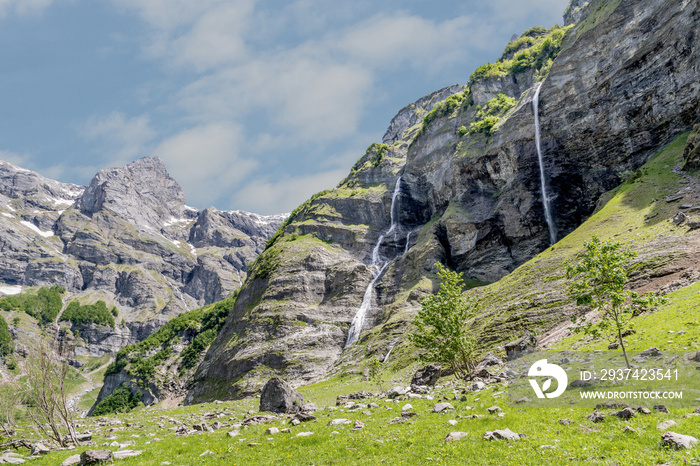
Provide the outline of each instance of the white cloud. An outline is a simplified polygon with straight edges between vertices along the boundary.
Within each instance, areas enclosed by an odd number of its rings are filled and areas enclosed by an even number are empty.
[[[25,16],[35,14],[40,14],[52,4],[53,0],[0,0],[0,18],[1,18],[9,14],[15,14],[19,16]]]
[[[288,177],[281,179],[262,179],[251,182],[235,193],[230,202],[234,206],[244,205],[251,211],[266,215],[290,212],[306,199],[320,191],[333,188],[349,173],[349,169],[336,169],[306,176]]]
[[[152,153],[164,160],[170,173],[182,186],[190,203],[199,206],[208,206],[221,196],[221,194],[231,189],[244,179],[256,167],[257,163],[240,155],[243,144],[241,128],[231,123],[222,122],[194,127],[179,133],[165,140]]]
[[[129,118],[121,112],[113,112],[107,115],[91,117],[79,130],[83,137],[89,140],[98,141],[101,146],[100,150],[117,164],[124,163],[145,155],[148,149],[147,144],[157,135],[150,125],[150,119],[145,115]]]
[[[440,61],[440,56],[457,49],[466,50],[468,36],[476,32],[470,17],[462,16],[440,23],[403,13],[398,13],[391,15],[379,14],[349,29],[338,41],[338,48],[357,60],[376,66],[387,67],[395,67],[405,61],[409,62],[414,66],[425,66],[426,62]]]
[[[189,0],[112,0],[117,4],[137,11],[144,20],[153,28],[145,50],[148,56],[167,59],[169,64],[186,68],[192,67],[199,73],[246,57],[246,48],[243,37],[250,23],[249,19],[255,4],[255,0],[239,0],[233,1],[207,0],[194,2]]]
[[[27,168],[31,166],[33,157],[28,154],[20,154],[15,152],[9,151],[0,150],[0,160],[8,162],[18,167],[23,168]]]

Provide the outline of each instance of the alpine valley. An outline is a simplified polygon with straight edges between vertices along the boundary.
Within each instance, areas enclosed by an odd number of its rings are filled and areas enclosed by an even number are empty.
[[[190,421],[230,416],[237,433],[213,445],[197,439],[197,448],[213,450],[200,461],[245,464],[286,461],[288,452],[304,464],[399,463],[399,457],[383,451],[395,440],[416,463],[457,464],[460,455],[483,455],[483,464],[560,464],[568,461],[602,464],[637,464],[629,451],[642,451],[638,464],[678,464],[686,455],[659,447],[659,432],[641,421],[622,434],[623,421],[607,434],[604,446],[580,438],[601,428],[581,418],[578,434],[539,448],[568,427],[500,399],[499,376],[492,387],[479,393],[444,373],[434,397],[459,404],[454,425],[426,413],[404,419],[442,440],[455,424],[472,422],[468,440],[449,439],[438,453],[404,428],[370,453],[339,434],[349,451],[331,455],[333,421],[311,420],[317,433],[309,439],[283,440],[287,452],[255,424],[288,421],[284,417],[250,420],[264,385],[275,376],[298,388],[323,416],[335,417],[336,396],[360,390],[372,391],[378,368],[384,380],[406,387],[419,366],[418,350],[410,338],[422,299],[438,291],[437,262],[465,276],[467,294],[479,303],[477,319],[488,323],[478,346],[501,364],[513,351],[574,348],[605,350],[608,341],[571,333],[571,320],[588,312],[570,297],[566,269],[593,236],[620,241],[637,253],[630,270],[629,289],[665,295],[667,303],[633,318],[637,330],[627,342],[632,353],[656,346],[662,353],[700,351],[697,305],[700,283],[700,0],[572,0],[564,15],[564,26],[534,27],[513,38],[500,57],[474,71],[466,83],[443,88],[398,110],[381,142],[372,143],[336,188],[317,193],[289,214],[268,217],[240,211],[198,210],[186,206],[183,191],[158,158],[145,157],[124,167],[101,170],[86,187],[60,183],[7,163],[0,163],[0,291],[16,302],[0,311],[11,331],[14,350],[1,369],[3,377],[21,378],[21,370],[8,368],[8,360],[22,358],[37,337],[57,339],[73,346],[73,408],[86,415],[122,390],[140,404],[125,423],[149,414],[188,465],[201,459],[181,451],[174,427]],[[61,311],[43,324],[41,314],[19,309],[26,296],[44,296],[54,284],[63,288]],[[510,423],[528,434],[512,449],[482,440],[485,427],[502,428]],[[67,309],[99,303],[114,316],[113,322],[61,318]],[[370,434],[375,414],[337,398],[361,435]],[[147,452],[161,446],[140,444],[143,464],[160,464],[169,457]],[[700,435],[700,428],[678,412],[673,417],[688,435]],[[427,394],[388,393],[428,409]],[[506,415],[472,414],[498,401]],[[91,427],[106,436],[109,421]],[[55,462],[68,455],[53,451],[49,456]],[[352,456],[357,447],[367,456]]]

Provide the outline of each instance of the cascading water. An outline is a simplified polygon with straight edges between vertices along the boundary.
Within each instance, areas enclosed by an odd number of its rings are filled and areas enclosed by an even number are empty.
[[[535,133],[536,147],[538,158],[540,172],[540,176],[542,196],[545,213],[545,219],[548,226],[550,238],[550,244],[556,243],[557,232],[551,212],[550,199],[547,194],[545,178],[545,174],[542,150],[541,149],[540,129],[538,112],[539,104],[539,99],[542,83],[539,83],[536,90],[532,103],[535,121]]]
[[[396,237],[399,226],[395,216],[396,205],[400,192],[401,177],[398,177],[392,197],[390,214],[391,224],[389,230],[380,236],[372,252],[371,261],[370,265],[373,273],[373,278],[366,289],[361,305],[352,321],[345,347],[349,346],[359,338],[368,311],[371,309],[372,297],[375,285],[389,265],[389,260],[381,261],[380,249],[385,237],[393,233]]]

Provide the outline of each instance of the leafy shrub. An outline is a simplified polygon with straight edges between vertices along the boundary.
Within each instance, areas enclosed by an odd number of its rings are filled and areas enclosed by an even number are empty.
[[[100,416],[118,413],[126,413],[137,407],[140,401],[140,393],[133,394],[126,382],[123,383],[97,405],[91,414],[91,416]]]
[[[440,288],[436,294],[425,297],[421,302],[421,309],[413,320],[417,330],[408,337],[423,352],[419,358],[424,362],[437,362],[451,369],[458,377],[465,379],[474,368],[479,355],[477,344],[484,328],[478,325],[475,319],[478,307],[476,301],[463,295],[464,282],[461,275],[437,263],[438,275],[441,281]]]
[[[9,328],[6,322],[2,316],[0,316],[0,355],[4,357],[10,354],[13,350],[11,333],[10,334]]]
[[[552,61],[558,56],[566,32],[571,26],[564,28],[556,25],[548,30],[542,27],[535,27],[525,31],[521,37],[508,44],[500,58],[496,63],[489,63],[478,68],[473,72],[470,78],[470,87],[474,82],[497,77],[502,77],[508,74],[518,73],[530,69],[535,69],[538,79],[543,79],[548,72]]]
[[[40,325],[44,326],[51,322],[53,322],[60,312],[62,307],[62,296],[65,292],[65,288],[55,285],[51,287],[42,287],[35,294],[29,293],[22,293],[18,295],[8,296],[0,300],[0,309],[9,311],[14,310],[23,311],[38,320]]]
[[[470,124],[469,132],[473,134],[478,133],[483,133],[487,135],[491,134],[495,126],[506,113],[517,104],[516,100],[503,94],[499,94],[478,110],[475,117],[478,120]]]
[[[464,136],[469,133],[469,130],[464,126],[460,126],[458,129],[457,134],[460,138]]]
[[[95,304],[83,305],[76,301],[70,302],[59,319],[62,321],[69,321],[76,325],[80,326],[93,323],[114,328],[115,324],[114,317],[114,312],[109,311],[104,301],[98,300]],[[116,311],[115,307],[112,311]]]
[[[439,118],[452,115],[458,108],[460,108],[467,99],[470,91],[466,90],[463,92],[454,94],[442,101],[435,104],[432,110],[425,115],[420,129],[416,137],[424,133],[427,128],[431,123]]]
[[[237,292],[230,297],[218,302],[180,315],[168,322],[142,342],[122,348],[116,355],[115,362],[109,365],[105,375],[115,374],[126,368],[128,373],[141,378],[143,383],[154,375],[157,367],[161,362],[172,355],[172,347],[178,340],[178,333],[186,333],[191,339],[191,343],[182,353],[183,362],[182,366],[183,370],[193,367],[202,351],[207,348],[214,339],[225,322],[237,296]],[[149,357],[144,357],[158,347],[162,348],[157,353]]]

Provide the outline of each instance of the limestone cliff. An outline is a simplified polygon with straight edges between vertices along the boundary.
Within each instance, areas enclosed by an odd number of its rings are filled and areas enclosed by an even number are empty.
[[[114,353],[127,343],[141,340],[174,316],[187,310],[223,299],[239,288],[247,275],[248,265],[262,250],[285,216],[264,217],[242,211],[224,212],[211,208],[201,211],[186,206],[183,191],[158,158],[143,158],[124,167],[101,170],[86,187],[60,183],[4,162],[0,164],[0,284],[12,287],[30,287],[59,284],[67,289],[71,299],[92,302],[101,299],[118,308],[117,329],[81,327],[82,342],[77,349],[78,354],[97,356]]]
[[[580,20],[566,32],[554,61],[528,68],[527,53],[516,52],[508,62],[474,74],[466,91],[454,94],[428,112],[418,102],[408,109],[424,119],[398,114],[382,144],[372,145],[337,189],[316,195],[295,211],[268,249],[256,260],[226,323],[197,372],[187,400],[192,402],[255,393],[268,375],[282,374],[294,384],[318,380],[341,366],[372,354],[385,354],[402,340],[421,296],[432,290],[432,265],[439,260],[481,282],[494,282],[550,245],[543,209],[540,172],[535,144],[532,103],[536,80],[543,79],[539,102],[545,177],[559,239],[574,229],[593,213],[600,195],[619,184],[676,135],[689,129],[700,114],[700,83],[697,79],[700,56],[700,2],[696,0],[673,2],[661,0],[595,0],[586,6]],[[371,303],[359,340],[345,349],[349,327],[376,272],[381,274],[370,295]],[[380,271],[373,267],[373,252],[389,263]],[[518,100],[511,108],[507,95]],[[502,112],[490,119],[493,107]],[[506,95],[492,105],[499,92]]]

